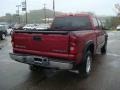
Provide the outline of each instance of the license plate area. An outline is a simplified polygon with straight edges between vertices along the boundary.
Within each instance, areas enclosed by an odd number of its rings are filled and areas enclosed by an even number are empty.
[[[41,65],[46,66],[44,65],[49,65],[49,61],[48,58],[40,57],[35,57],[34,59],[34,63],[38,65]]]

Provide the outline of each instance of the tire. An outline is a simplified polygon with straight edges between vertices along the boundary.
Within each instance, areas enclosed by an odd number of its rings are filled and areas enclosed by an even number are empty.
[[[92,53],[89,51],[87,51],[84,56],[84,60],[82,61],[84,61],[81,65],[80,63],[79,70],[79,76],[83,78],[86,78],[90,75],[92,66],[92,61],[93,57],[92,59]]]
[[[30,65],[29,68],[30,70],[35,72],[36,71],[42,71],[43,69],[41,67],[33,65]]]
[[[107,50],[107,40],[101,49],[101,54],[104,55],[106,54]]]
[[[1,35],[1,40],[5,40],[6,39],[6,35],[4,34]]]

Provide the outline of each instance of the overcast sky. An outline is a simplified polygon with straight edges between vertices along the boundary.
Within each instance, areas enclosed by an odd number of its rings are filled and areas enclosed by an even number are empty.
[[[74,12],[72,13],[81,12],[87,11],[96,13],[98,15],[116,15],[115,8],[114,9],[114,4],[119,3],[120,3],[120,0],[55,0],[56,7],[56,11],[69,12]],[[0,8],[0,16],[5,15],[5,13],[16,13],[17,8],[16,7],[17,4],[21,4],[22,1],[25,1],[23,0],[1,0],[0,3],[1,1]],[[47,8],[52,9],[52,1],[54,0],[27,0],[28,8],[28,10],[37,10],[43,8],[43,4],[45,3]],[[21,12],[22,14],[22,11]]]

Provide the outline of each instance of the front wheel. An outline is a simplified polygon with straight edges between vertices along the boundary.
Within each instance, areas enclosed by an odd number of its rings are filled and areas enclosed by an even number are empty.
[[[107,40],[101,49],[101,53],[102,55],[106,54],[107,50]]]
[[[91,72],[92,62],[93,57],[92,59],[92,53],[89,51],[87,51],[84,56],[84,60],[82,61],[84,61],[79,67],[79,75],[85,78],[89,76]]]

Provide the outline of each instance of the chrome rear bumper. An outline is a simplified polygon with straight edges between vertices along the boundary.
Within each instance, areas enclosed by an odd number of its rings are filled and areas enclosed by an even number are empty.
[[[62,69],[67,70],[71,70],[73,67],[73,63],[69,61],[54,60],[50,58],[37,56],[26,55],[22,54],[18,54],[10,53],[10,57],[14,60],[19,62],[32,65],[36,65],[48,68]]]

